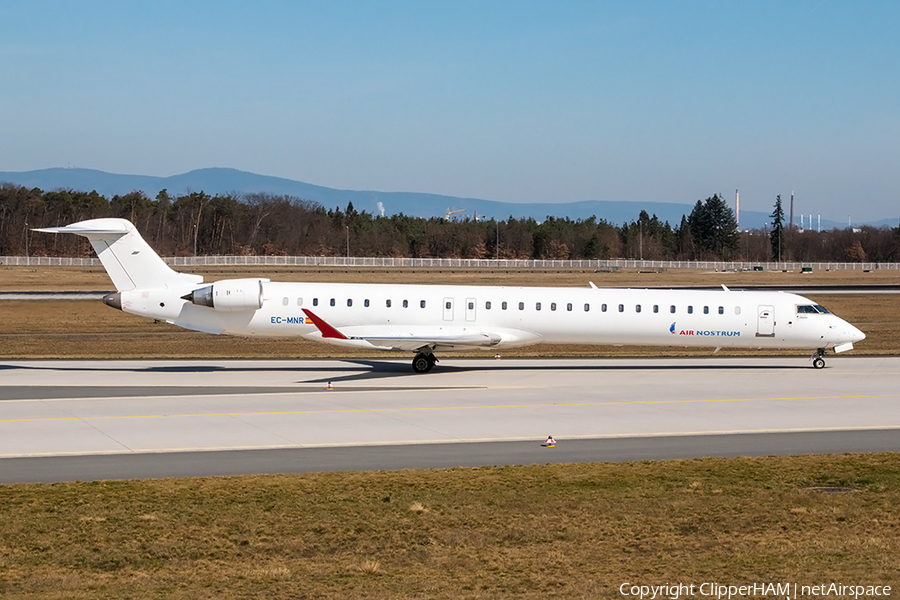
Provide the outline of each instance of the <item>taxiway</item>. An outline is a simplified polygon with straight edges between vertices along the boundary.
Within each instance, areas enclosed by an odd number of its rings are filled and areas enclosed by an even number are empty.
[[[549,359],[477,360],[448,357],[429,375],[413,375],[406,360],[190,361],[7,361],[0,364],[0,482],[80,480],[360,469],[384,469],[721,456],[900,450],[900,357],[830,357],[826,370],[814,370],[803,357],[676,359]],[[557,438],[557,448],[541,448],[540,443],[548,434]]]

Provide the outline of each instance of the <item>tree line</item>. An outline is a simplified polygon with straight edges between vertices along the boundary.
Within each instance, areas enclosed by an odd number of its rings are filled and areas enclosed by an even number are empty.
[[[108,198],[97,193],[68,190],[44,191],[7,184],[0,185],[0,256],[93,256],[89,243],[81,237],[36,234],[30,229],[58,226],[92,218],[117,217],[132,221],[147,241],[163,256],[222,255],[278,255],[504,259],[603,259],[771,261],[844,262],[900,262],[900,228],[863,227],[859,230],[799,231],[784,227],[778,197],[771,230],[738,232],[733,211],[718,193],[700,201],[674,226],[642,210],[635,220],[618,226],[600,218],[576,219],[549,217],[541,223],[533,219],[490,220],[425,218],[402,215],[380,216],[352,207],[326,209],[322,205],[295,197],[266,194],[209,195],[201,191],[174,196],[163,190],[152,200],[140,191]]]

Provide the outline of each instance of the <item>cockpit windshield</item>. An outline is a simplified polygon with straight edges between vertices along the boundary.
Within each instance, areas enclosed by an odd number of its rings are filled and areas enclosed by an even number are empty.
[[[798,314],[830,314],[829,311],[820,305],[798,305],[797,310]]]

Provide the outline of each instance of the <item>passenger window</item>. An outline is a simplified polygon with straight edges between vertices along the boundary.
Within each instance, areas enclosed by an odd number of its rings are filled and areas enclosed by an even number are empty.
[[[318,306],[318,299],[316,298],[314,298],[312,302],[313,307]]]
[[[537,302],[535,306],[536,311],[540,311],[541,309],[541,302]]]
[[[675,305],[671,305],[670,308],[670,313],[673,313],[673,315],[676,311],[676,307]]]
[[[404,299],[402,302],[403,309],[404,308],[408,308],[408,300]]]
[[[590,305],[587,303],[585,303],[584,306],[584,310],[585,312],[589,312],[590,308]]]
[[[468,302],[468,310],[473,310],[474,308],[474,302]]]
[[[640,313],[641,311],[641,305],[637,304],[639,305],[636,305],[635,310],[636,313]]]
[[[602,303],[601,306],[601,312],[606,312],[607,310],[607,305],[606,303]]]
[[[688,314],[692,314],[693,313],[693,309],[692,305],[689,305],[687,308],[687,312]]]
[[[624,312],[624,306],[623,304],[619,304],[618,307],[618,312]]]
[[[491,308],[491,301],[486,301],[485,304],[485,308],[486,310],[490,310]]]
[[[392,302],[390,299],[386,299],[385,303],[387,308],[390,308],[392,304]]]
[[[503,310],[507,310],[508,305],[506,301],[503,301],[501,305],[501,309]]]
[[[718,309],[718,314],[723,315],[724,313],[724,308],[723,306],[719,306]]]
[[[347,305],[348,307],[352,307],[352,303],[353,303],[352,299],[348,299],[347,301]]]
[[[740,315],[741,314],[741,310],[740,306],[736,306],[735,309],[735,313],[736,315]]]
[[[446,303],[445,301],[445,309],[450,310],[452,306],[452,305],[451,301],[447,301]]]
[[[303,299],[299,297],[297,299],[297,306],[302,306],[303,302]]]
[[[659,311],[659,306],[657,305],[653,305],[653,311],[654,313],[658,313]]]
[[[573,310],[573,306],[572,303],[567,303],[567,311],[571,311]]]
[[[550,308],[551,311],[556,311],[557,306],[555,302],[553,303],[551,303]]]
[[[282,301],[283,306],[288,306],[289,302],[289,298],[285,297],[284,297]]]
[[[709,308],[708,306],[704,306],[703,309],[703,313],[705,314],[709,314]]]
[[[426,302],[425,300],[421,300],[420,303],[420,308],[424,309],[426,306]]]
[[[524,310],[524,302],[519,302],[518,307],[520,311],[523,310]]]
[[[365,299],[364,302],[364,307],[368,307],[367,308],[370,306],[370,302],[369,299]]]
[[[336,304],[336,300],[333,298],[331,298],[330,301],[330,306],[334,307]]]

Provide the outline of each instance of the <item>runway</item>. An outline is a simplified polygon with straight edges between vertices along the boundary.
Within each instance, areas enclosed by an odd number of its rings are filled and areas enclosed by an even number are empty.
[[[675,359],[461,359],[448,356],[429,375],[415,375],[406,360],[220,361],[7,361],[0,364],[0,482],[83,480],[361,469],[386,469],[721,456],[900,450],[900,357],[829,357],[827,369],[814,371],[803,357]],[[540,447],[549,434],[558,442],[556,449]]]

